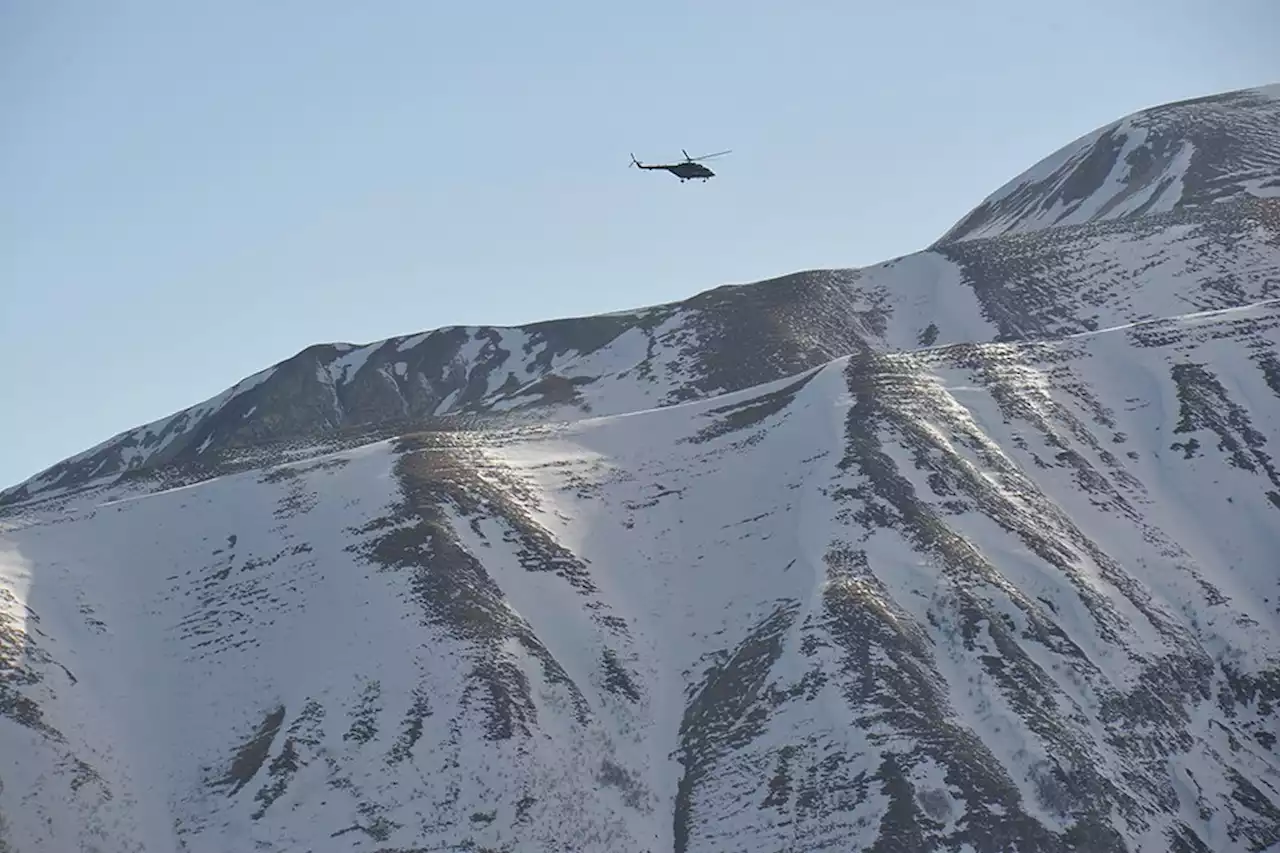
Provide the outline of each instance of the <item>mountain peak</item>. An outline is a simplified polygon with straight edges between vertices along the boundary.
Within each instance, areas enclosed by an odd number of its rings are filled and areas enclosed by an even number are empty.
[[[1141,110],[1097,129],[1068,144],[999,188],[941,237],[938,244],[1010,234],[1028,233],[1058,225],[1073,225],[1198,208],[1244,196],[1267,198],[1280,196],[1280,83],[1177,101]]]

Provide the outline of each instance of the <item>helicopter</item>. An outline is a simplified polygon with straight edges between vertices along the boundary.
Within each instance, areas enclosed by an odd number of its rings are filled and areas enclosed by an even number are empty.
[[[728,150],[702,156],[698,158],[692,158],[682,149],[685,158],[682,162],[671,164],[641,164],[632,153],[631,158],[631,165],[641,169],[655,169],[666,170],[680,178],[681,182],[691,179],[697,178],[704,181],[715,176],[714,172],[706,166],[701,165],[700,161],[724,155],[731,152]]]

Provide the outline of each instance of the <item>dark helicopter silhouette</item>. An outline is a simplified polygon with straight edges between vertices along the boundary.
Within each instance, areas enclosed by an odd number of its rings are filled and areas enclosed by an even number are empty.
[[[653,169],[666,170],[679,177],[682,182],[695,178],[705,180],[715,176],[714,172],[706,166],[701,165],[699,161],[721,156],[731,152],[728,150],[707,155],[697,158],[692,158],[682,149],[685,158],[682,162],[671,164],[642,164],[631,154],[631,165],[641,169]]]

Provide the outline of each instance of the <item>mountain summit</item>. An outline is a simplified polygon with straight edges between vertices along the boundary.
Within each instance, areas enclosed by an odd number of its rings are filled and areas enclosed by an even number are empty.
[[[514,328],[456,327],[373,343],[316,345],[196,406],[117,436],[0,494],[0,849],[130,851],[746,851],[1262,851],[1280,844],[1280,460],[1280,86],[1173,103],[1137,113],[1070,144],[993,194],[927,250],[865,269],[817,271],[706,292],[680,303]]]
[[[996,191],[948,232],[940,242],[1033,232],[1054,226],[1140,217],[1148,214],[1200,209],[1245,197],[1278,197],[1280,190],[1280,90],[1278,85],[1186,100],[1142,111],[1099,129],[1066,146]]]

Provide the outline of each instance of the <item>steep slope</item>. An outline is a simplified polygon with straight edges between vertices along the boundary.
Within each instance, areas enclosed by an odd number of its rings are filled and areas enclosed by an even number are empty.
[[[985,237],[1028,233],[1053,226],[1138,217],[1147,214],[1196,209],[1243,197],[1280,198],[1280,88],[1279,84],[1181,101],[1140,111],[1092,132],[1066,146],[1001,187],[953,227],[939,242],[943,243]]]
[[[1279,439],[1280,306],[1270,304],[1037,344],[961,344],[897,356],[865,352],[751,393],[622,416],[485,434],[430,433],[155,495],[120,486],[9,519],[5,580],[25,578],[24,607],[7,629],[24,642],[23,683],[5,689],[38,709],[5,730],[6,753],[25,756],[4,773],[10,839],[20,851],[39,838],[68,849],[97,834],[105,849],[358,849],[645,850],[996,849],[1016,838],[1023,849],[1250,850],[1280,840],[1280,764],[1274,751],[1280,680],[1274,547],[1280,476],[1269,450]],[[13,799],[35,790],[50,827]]]
[[[1085,198],[1069,224],[1026,220],[996,236],[967,235],[868,269],[821,271],[712,291],[675,305],[514,329],[451,329],[369,345],[315,347],[196,408],[116,438],[4,494],[0,530],[0,849],[471,851],[1260,851],[1280,843],[1280,579],[1275,570],[1280,482],[1280,202],[1253,190],[1134,216]],[[1232,94],[1223,157],[1263,160],[1269,144],[1250,129],[1272,108],[1261,97]],[[1222,109],[1186,111],[1185,137],[1202,139]],[[1208,159],[1201,174],[1229,174],[1230,162]]]

